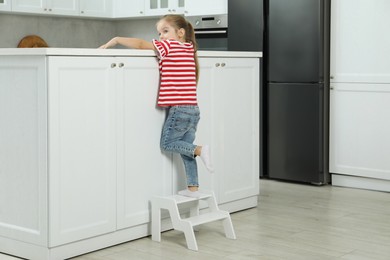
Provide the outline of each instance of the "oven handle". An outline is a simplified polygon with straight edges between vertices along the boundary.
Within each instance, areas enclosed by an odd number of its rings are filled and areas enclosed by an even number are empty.
[[[212,30],[208,31],[195,31],[195,34],[226,34],[227,32],[227,30],[215,30],[211,31]]]

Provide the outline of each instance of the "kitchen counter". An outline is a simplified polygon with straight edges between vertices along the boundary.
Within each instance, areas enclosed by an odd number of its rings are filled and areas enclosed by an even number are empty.
[[[35,56],[41,55],[52,56],[125,56],[142,57],[146,57],[155,56],[154,51],[150,50],[122,49],[100,49],[78,48],[0,48],[0,56],[30,55]],[[220,51],[198,51],[198,57],[224,57],[243,58],[247,57],[258,58],[262,57],[262,52],[242,52]]]
[[[68,258],[142,237],[150,235],[150,201],[155,196],[170,196],[186,188],[184,168],[179,155],[161,152],[159,145],[162,126],[166,117],[165,109],[156,108],[156,97],[159,81],[158,65],[153,51],[148,50],[112,49],[69,49],[47,48],[43,49],[0,49],[0,252],[35,260],[56,260]],[[219,208],[232,212],[243,210],[257,206],[259,190],[259,147],[260,53],[246,52],[215,52],[199,51],[200,74],[198,97],[201,114],[196,140],[196,144],[211,144],[215,173],[211,175],[200,162],[198,166],[200,189],[214,191]],[[162,226],[165,230],[172,228],[169,218],[164,214]],[[204,210],[207,205],[200,204]]]

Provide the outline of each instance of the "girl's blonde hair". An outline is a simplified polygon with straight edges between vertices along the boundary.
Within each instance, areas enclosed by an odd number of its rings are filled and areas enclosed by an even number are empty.
[[[184,29],[185,33],[185,42],[192,43],[194,48],[194,56],[196,68],[196,79],[198,82],[199,76],[199,63],[197,55],[197,50],[198,48],[195,36],[195,32],[193,27],[191,23],[187,21],[184,17],[180,15],[169,14],[164,16],[159,21],[164,20],[177,30]]]

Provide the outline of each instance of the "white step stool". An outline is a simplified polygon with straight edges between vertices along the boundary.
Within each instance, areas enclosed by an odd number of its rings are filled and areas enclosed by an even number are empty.
[[[214,195],[213,193],[209,194],[202,193],[201,198],[195,198],[178,195],[174,195],[165,197],[154,197],[152,200],[152,240],[159,242],[161,241],[161,209],[168,209],[174,229],[184,232],[188,248],[197,252],[198,248],[194,233],[194,227],[203,224],[219,220],[222,220],[225,233],[227,238],[236,239],[236,237],[231,220],[229,212],[225,211],[219,209]],[[191,201],[190,213],[190,217],[185,219],[181,219],[180,213],[178,208],[178,204],[190,203]],[[199,214],[199,200],[203,200],[207,201],[210,210],[211,211],[203,214]]]

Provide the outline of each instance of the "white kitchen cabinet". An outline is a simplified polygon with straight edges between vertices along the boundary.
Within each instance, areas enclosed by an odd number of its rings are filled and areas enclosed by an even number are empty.
[[[112,0],[13,0],[12,5],[12,11],[18,12],[29,13],[35,13],[53,15],[67,15],[74,16],[97,17],[112,17],[113,8],[113,4]]]
[[[80,2],[80,14],[81,16],[90,17],[107,17],[109,18],[113,16],[113,9],[114,3],[113,5],[113,0],[79,0]]]
[[[141,17],[145,15],[145,0],[134,0],[130,1],[126,0],[116,0],[118,1],[114,1],[114,18],[120,18],[125,17],[123,18],[136,17]]]
[[[390,83],[390,59],[383,57],[390,57],[390,36],[388,29],[390,22],[390,16],[387,14],[390,9],[390,1],[386,0],[375,0],[371,1],[365,0],[332,0],[331,21],[331,81],[349,83],[355,82],[378,83]]]
[[[0,11],[11,11],[11,0],[0,0]]]
[[[145,15],[148,16],[160,16],[168,14],[184,14],[185,4],[185,0],[145,0]]]
[[[165,118],[165,111],[155,108],[156,83],[159,77],[157,63],[154,57],[135,57],[131,59],[100,57],[49,57],[49,83],[50,89],[49,122],[50,158],[50,194],[50,221],[53,225],[51,231],[51,247],[125,228],[150,222],[149,201],[153,195],[172,195],[172,170],[171,155],[162,154],[159,147],[160,131]],[[144,123],[146,117],[148,122]]]
[[[33,13],[46,13],[48,12],[47,1],[45,0],[12,0],[12,11],[20,12]]]
[[[49,184],[50,188],[49,193],[49,219],[51,227],[50,232],[50,246],[56,246],[78,240],[114,231],[116,227],[116,144],[116,130],[115,121],[116,98],[115,75],[110,65],[114,62],[112,58],[74,57],[49,57],[48,61],[49,87],[49,111],[48,115],[49,123],[48,127],[49,135]]]
[[[159,147],[161,131],[167,111],[155,107],[159,79],[158,64],[153,51],[35,48],[31,49],[0,49],[0,252],[34,260],[63,259],[142,237],[150,235],[150,198],[155,195],[171,195],[185,187],[185,176],[180,162],[169,153],[161,152]],[[201,121],[199,125],[197,140],[201,144],[210,143],[215,163],[215,173],[209,174],[200,162],[199,169],[201,188],[215,191],[221,208],[232,212],[257,206],[258,192],[258,179],[259,159],[258,126],[259,55],[252,58],[214,58],[221,53],[216,53],[211,57],[200,52],[201,78],[199,84],[199,104],[201,108]],[[172,227],[168,219],[163,221],[164,230]]]
[[[211,2],[208,0],[185,0],[185,12],[184,12],[186,16],[196,16],[200,15],[202,16],[209,15],[214,15],[227,14],[228,1],[226,0],[214,0]]]
[[[12,0],[12,11],[18,12],[29,13],[34,13],[54,15],[79,15],[79,1],[77,0],[19,0]]]
[[[201,118],[198,128],[196,142],[200,144],[210,144],[212,149],[212,156],[216,173],[210,174],[199,160],[200,187],[206,189],[212,188],[215,192],[218,202],[221,204],[237,199],[255,196],[259,191],[258,181],[259,175],[259,127],[259,60],[254,59],[216,58],[200,58],[200,65],[201,69],[198,87],[199,103],[201,114]]]
[[[6,237],[16,241],[22,241],[39,247],[45,245],[48,240],[48,217],[47,204],[48,198],[47,171],[47,119],[46,115],[47,109],[46,61],[44,57],[25,57],[22,61],[13,57],[1,57],[0,62],[0,165],[0,245],[8,246],[12,245],[1,239]]]
[[[390,149],[390,138],[387,137],[390,130],[390,119],[388,113],[390,110],[390,84],[348,83],[332,83],[330,111],[330,171],[336,179],[333,184],[338,185],[339,175],[346,176],[363,177],[368,183],[376,181],[383,180],[380,186],[387,187],[385,191],[390,191],[390,163],[389,159]],[[377,189],[375,186],[365,186],[361,183],[360,187],[364,188]]]
[[[121,59],[119,65],[117,79],[117,128],[117,207],[118,229],[150,223],[150,206],[149,201],[153,195],[173,195],[172,178],[172,155],[160,151],[160,139],[161,131],[165,118],[165,109],[156,109],[156,96],[159,79],[158,64],[154,57],[133,57],[129,59]]]
[[[385,0],[376,0],[372,1],[362,0],[332,0],[331,21],[331,87],[330,120],[330,169],[333,185],[390,191],[390,165],[388,159],[390,148],[388,133],[390,129],[390,121],[388,116],[390,96],[390,60],[382,57],[390,57],[390,36],[386,33],[390,18],[387,13],[390,7],[390,2]]]

